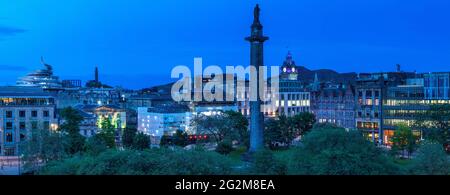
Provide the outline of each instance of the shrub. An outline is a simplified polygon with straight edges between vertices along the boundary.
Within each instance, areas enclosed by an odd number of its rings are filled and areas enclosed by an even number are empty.
[[[287,170],[287,166],[281,161],[275,158],[274,154],[269,150],[263,150],[253,154],[253,162],[252,171],[250,171],[254,174],[271,175],[282,175],[286,174]]]
[[[410,173],[414,174],[427,175],[450,175],[450,162],[449,157],[444,150],[441,144],[424,144],[419,148],[417,157],[414,159],[412,164],[410,168]]]
[[[216,152],[220,154],[226,155],[230,153],[234,150],[232,145],[231,141],[224,141],[220,142],[216,148]]]

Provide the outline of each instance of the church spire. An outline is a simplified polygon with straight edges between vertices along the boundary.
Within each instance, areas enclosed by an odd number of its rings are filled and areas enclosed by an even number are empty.
[[[312,88],[313,88],[313,91],[319,91],[320,82],[319,81],[317,72],[316,71],[315,76]]]

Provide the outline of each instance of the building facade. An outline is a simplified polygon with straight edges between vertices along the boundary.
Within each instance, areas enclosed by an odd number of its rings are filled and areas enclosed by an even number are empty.
[[[429,73],[423,74],[424,84],[425,95],[425,99],[433,100],[446,100],[450,99],[450,72],[440,72],[436,73]]]
[[[189,132],[189,128],[192,117],[192,113],[188,106],[184,105],[176,104],[171,104],[169,105],[161,105],[157,107],[142,107],[138,108],[138,131],[151,136],[152,144],[159,144],[162,136],[166,135],[170,136],[174,134],[178,131]]]
[[[401,85],[405,85],[407,79],[416,77],[416,74],[411,72],[388,72],[382,73],[359,74],[356,81],[355,102],[355,115],[356,128],[362,132],[365,137],[377,144],[383,144],[384,139],[383,132],[383,103],[386,99],[388,86],[389,87]]]
[[[355,129],[355,91],[353,86],[340,85],[335,87],[325,88],[312,92],[311,107],[312,113],[314,113],[316,117],[317,122],[322,123],[331,123],[343,128],[350,129]]]
[[[58,127],[57,119],[55,113],[55,102],[54,97],[38,88],[18,87],[1,87],[0,92],[0,156],[15,156],[19,154],[19,143],[31,136],[32,131],[37,131],[56,130]]]

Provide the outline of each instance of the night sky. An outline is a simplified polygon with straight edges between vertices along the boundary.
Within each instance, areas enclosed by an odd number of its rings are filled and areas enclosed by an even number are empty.
[[[42,67],[39,56],[44,56],[46,62],[53,65],[55,73],[62,79],[92,79],[95,65],[99,66],[100,80],[107,84],[137,89],[163,83],[170,81],[170,73],[173,66],[180,65],[192,66],[194,57],[203,57],[204,65],[249,65],[249,44],[243,40],[249,34],[253,16],[253,8],[256,3],[261,3],[261,19],[266,35],[270,37],[265,49],[266,65],[281,65],[288,50],[292,51],[296,63],[311,69],[333,69],[339,72],[367,72],[394,71],[397,63],[401,64],[404,70],[421,72],[438,71],[450,71],[450,1],[445,0],[231,0],[31,0],[0,0],[0,85],[14,85],[17,78]]]

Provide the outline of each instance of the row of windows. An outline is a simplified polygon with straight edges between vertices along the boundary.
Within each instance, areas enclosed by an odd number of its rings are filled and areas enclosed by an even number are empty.
[[[373,99],[371,98],[366,98],[364,102],[362,98],[358,98],[358,104],[363,105],[373,106],[373,105],[377,106],[380,105],[380,102],[378,98]]]
[[[19,110],[19,117],[21,118],[25,118],[27,114],[28,113],[24,110]],[[13,111],[5,111],[5,117],[8,118],[13,118]],[[42,116],[45,117],[50,117],[50,112],[48,110],[44,110],[43,112],[42,110]],[[38,111],[36,110],[32,110],[31,113],[31,117],[38,117]]]
[[[14,142],[14,137],[12,132],[9,132],[5,133],[5,142],[6,144],[10,144]],[[20,133],[20,141],[24,141],[26,137],[27,136],[23,133]]]
[[[368,112],[362,113],[364,112],[361,111],[357,112],[357,117],[360,118],[364,118],[362,117],[369,118],[377,118],[379,117],[379,113],[377,112]]]
[[[38,128],[38,123],[37,121],[33,121],[29,124],[32,130],[37,130]],[[5,122],[5,130],[13,130],[13,122]],[[26,122],[19,122],[19,130],[25,130],[27,129],[27,125]],[[43,126],[42,124],[43,129],[50,129],[50,123],[49,121],[46,121],[42,122]]]
[[[386,117],[417,117],[421,115],[426,113],[428,111],[424,110],[385,110],[385,112],[384,112]]]
[[[364,92],[364,90],[360,90],[359,92],[358,90],[358,97],[361,97],[362,99],[363,95],[365,95],[366,98],[371,97],[372,97],[373,94],[375,98],[376,97],[379,97],[380,95],[380,91],[376,90],[366,90],[364,94]]]
[[[440,104],[450,104],[450,100],[394,100],[390,99],[386,101],[385,105],[388,106],[395,106],[412,105],[423,105]]]
[[[304,93],[300,94],[281,94],[280,98],[282,99],[286,99],[287,97],[287,100],[306,100],[310,98],[308,93]]]
[[[379,125],[377,122],[362,122],[358,121],[357,124],[357,128],[364,129],[378,129]]]

